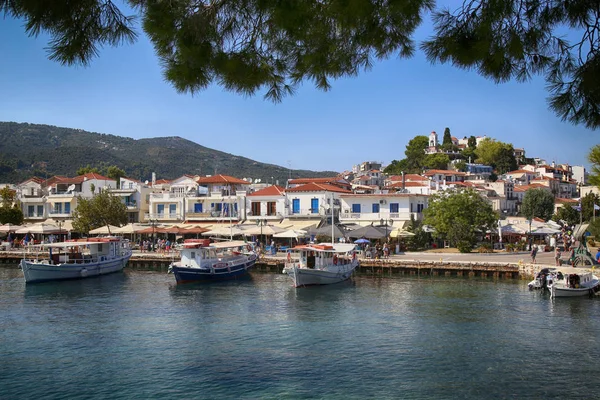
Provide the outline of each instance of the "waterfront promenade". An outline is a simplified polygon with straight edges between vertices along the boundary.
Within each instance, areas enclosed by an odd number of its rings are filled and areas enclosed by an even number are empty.
[[[505,252],[487,253],[460,253],[450,250],[445,252],[441,249],[436,251],[424,252],[409,252],[391,255],[385,259],[375,259],[360,257],[361,265],[358,272],[379,275],[406,274],[447,275],[473,275],[485,277],[499,277],[529,279],[543,267],[554,267],[554,252],[541,252],[537,254],[536,264],[532,264],[529,252],[509,253]],[[172,261],[179,258],[177,251],[168,254],[160,253],[134,251],[127,268],[166,271]],[[266,272],[280,272],[286,260],[287,253],[280,252],[274,255],[268,254],[262,255],[257,269]],[[16,265],[23,256],[22,250],[0,252],[0,263]],[[587,269],[580,267],[573,269],[565,264],[558,268],[564,273],[570,273],[576,270],[580,272]]]

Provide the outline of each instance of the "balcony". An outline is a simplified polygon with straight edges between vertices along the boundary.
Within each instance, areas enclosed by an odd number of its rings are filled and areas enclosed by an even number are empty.
[[[30,214],[24,214],[24,219],[29,220],[36,220],[41,219],[45,219],[48,217],[44,214],[41,214],[34,213]]]
[[[128,211],[135,211],[140,209],[139,204],[138,206],[137,202],[128,202],[124,203]]]
[[[76,196],[81,195],[81,192],[55,192],[57,193],[50,192],[47,197],[50,198],[73,198]]]
[[[350,221],[371,221],[376,222],[382,219],[391,219],[395,221],[410,221],[412,215],[415,220],[422,220],[422,213],[401,212],[395,213],[384,212],[376,213],[354,213],[344,210],[339,216],[340,220],[349,222]]]
[[[327,214],[324,209],[315,209],[317,210],[311,208],[307,209],[300,209],[295,212],[288,210],[288,215],[286,215],[290,218],[300,217],[304,218],[309,217],[321,218],[323,216]]]
[[[48,213],[48,217],[55,218],[70,218],[72,213],[71,211],[68,212],[60,210],[50,210]]]
[[[35,197],[30,196],[26,197],[19,197],[18,200],[22,203],[26,203],[30,204],[31,203],[35,203],[40,204],[40,205],[45,203],[45,198],[43,197]]]
[[[186,212],[185,216],[187,220],[212,220],[214,221],[224,219],[239,219],[240,215],[238,212],[234,212],[230,215],[224,214],[220,211],[209,211],[205,212]]]
[[[145,219],[148,220],[154,220],[177,221],[182,220],[182,215],[179,213],[145,213]]]
[[[170,192],[166,193],[151,193],[150,195],[150,199],[153,200],[160,200],[181,199],[188,196],[184,193],[173,193]]]

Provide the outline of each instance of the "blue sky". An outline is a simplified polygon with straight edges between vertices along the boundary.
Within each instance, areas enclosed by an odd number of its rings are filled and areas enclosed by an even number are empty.
[[[513,82],[497,85],[476,74],[444,65],[429,65],[420,49],[412,59],[391,58],[374,64],[372,69],[357,77],[335,80],[329,93],[318,90],[308,81],[295,94],[277,105],[263,99],[262,93],[252,97],[243,97],[214,86],[194,96],[177,93],[164,79],[152,46],[141,30],[136,44],[103,49],[89,67],[64,67],[47,59],[47,36],[27,37],[20,21],[6,18],[0,22],[0,55],[0,120],[47,124],[135,138],[180,136],[205,146],[260,161],[298,169],[344,171],[365,160],[381,161],[385,164],[403,158],[406,143],[416,135],[427,135],[435,129],[441,137],[446,126],[457,137],[485,135],[526,149],[527,156],[587,166],[586,154],[592,146],[599,143],[597,132],[563,122],[547,108],[545,87],[542,78],[523,84]],[[415,39],[422,40],[432,32],[427,22],[416,32]]]

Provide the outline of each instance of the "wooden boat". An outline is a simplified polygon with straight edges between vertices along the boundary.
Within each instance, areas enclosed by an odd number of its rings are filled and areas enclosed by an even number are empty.
[[[256,264],[257,257],[252,244],[242,241],[229,241],[212,243],[207,239],[187,239],[179,250],[181,256],[180,260],[171,264],[168,271],[175,275],[177,283],[196,282],[212,282],[238,279],[248,275],[248,271]]]
[[[293,281],[293,286],[298,287],[312,285],[323,285],[339,283],[350,278],[353,272],[359,265],[359,261],[355,251],[355,244],[343,244],[319,244],[302,246],[298,246],[290,250],[299,252],[299,258],[293,261],[291,253],[288,253],[288,259],[283,270]]]
[[[106,237],[75,240],[41,245],[29,250],[19,264],[23,271],[26,284],[33,283],[86,278],[121,271],[125,266],[131,256],[131,249],[128,241],[118,237]]]

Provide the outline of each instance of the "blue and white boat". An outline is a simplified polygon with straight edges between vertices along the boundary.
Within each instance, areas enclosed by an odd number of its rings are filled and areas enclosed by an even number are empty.
[[[26,284],[34,283],[85,278],[117,272],[123,270],[132,254],[128,241],[118,237],[103,237],[69,241],[42,245],[33,249],[29,249],[25,256],[20,263],[20,267],[23,271]]]
[[[208,239],[191,239],[185,241],[180,250],[181,260],[171,263],[169,269],[175,276],[177,283],[198,282],[212,282],[239,279],[247,276],[249,271],[255,264],[258,258],[253,246],[249,243],[242,241],[230,241],[210,243]]]

